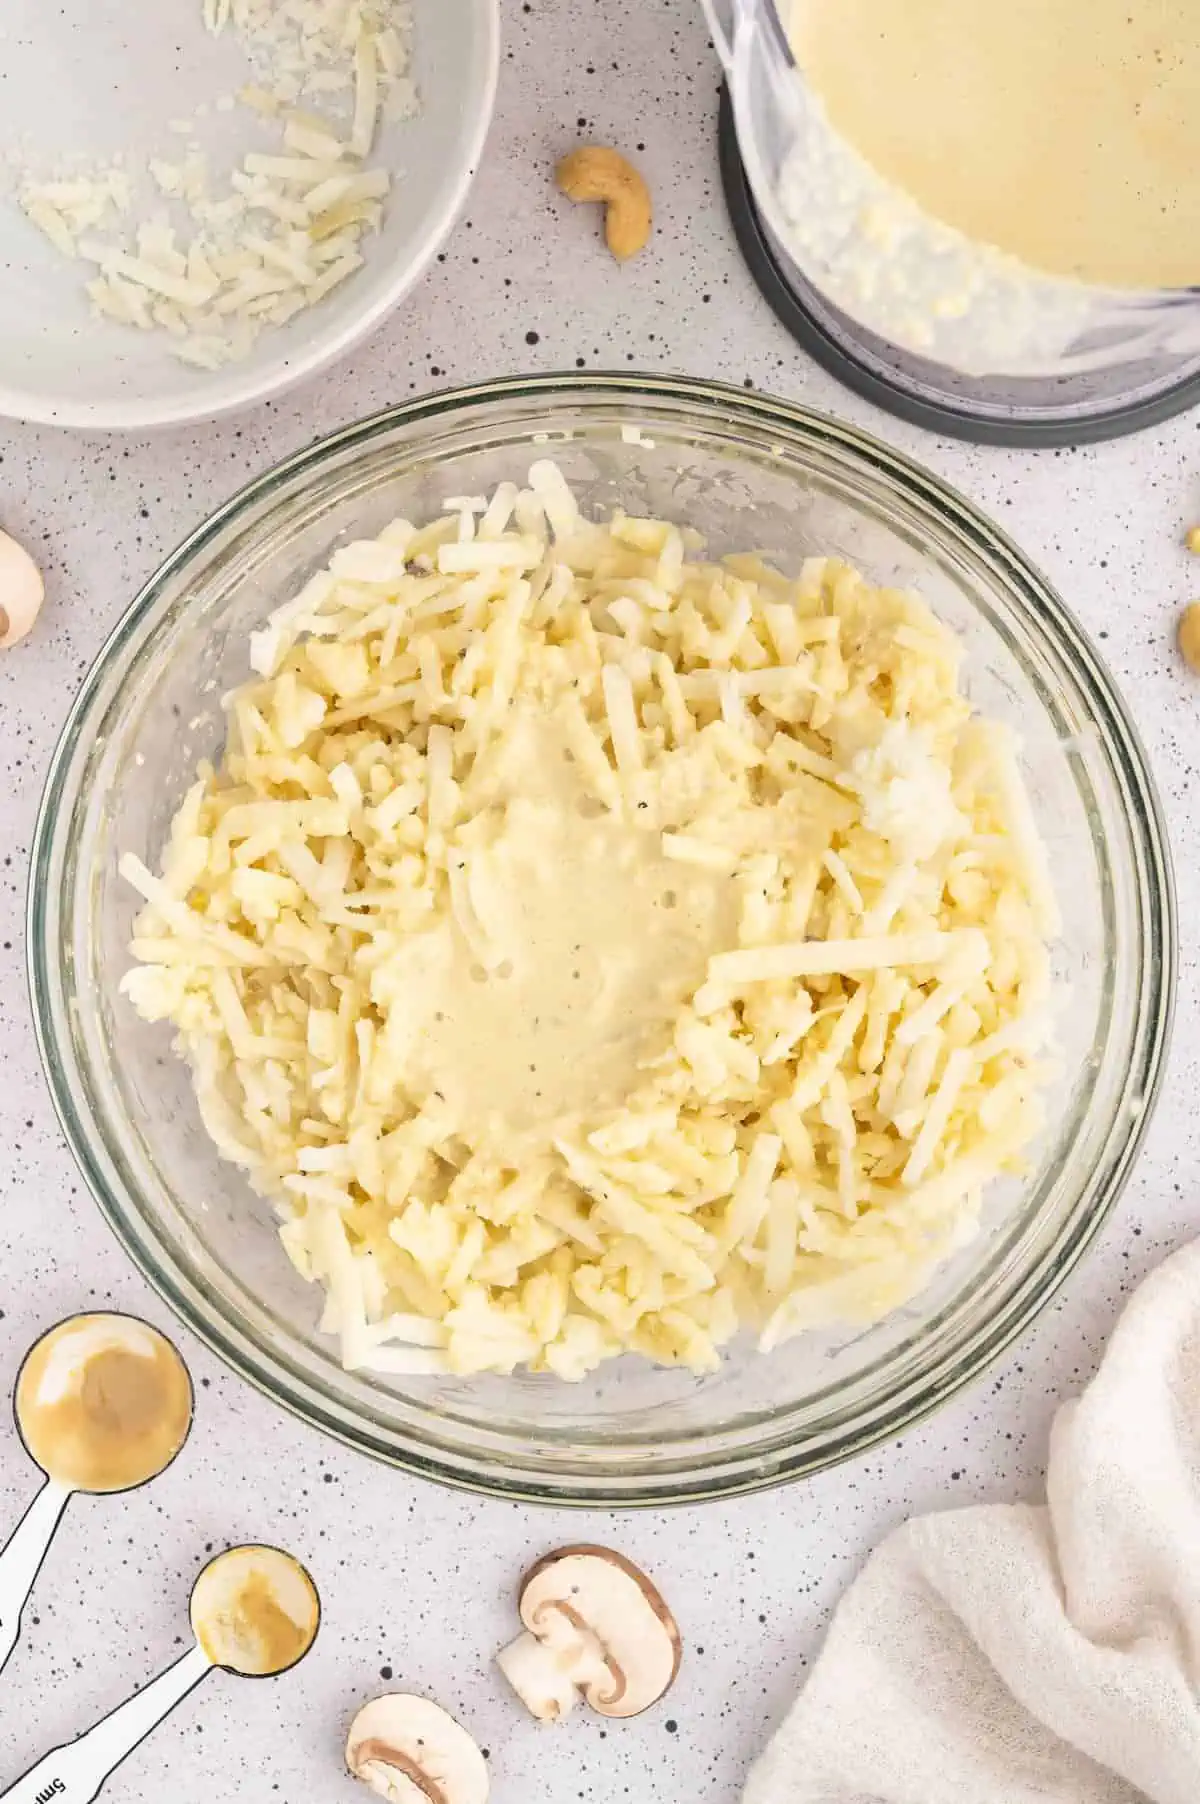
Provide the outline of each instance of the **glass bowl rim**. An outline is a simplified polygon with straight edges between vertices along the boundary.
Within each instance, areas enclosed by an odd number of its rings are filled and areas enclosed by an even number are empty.
[[[267,1398],[348,1446],[416,1476],[471,1493],[565,1507],[659,1507],[752,1493],[809,1476],[867,1451],[924,1419],[983,1371],[1040,1313],[1087,1249],[1115,1205],[1136,1161],[1163,1078],[1173,1017],[1178,959],[1176,898],[1165,821],[1149,762],[1129,711],[1104,663],[1055,589],[1006,533],[948,483],[862,429],[805,406],[719,381],[635,372],[564,372],[501,378],[439,391],[388,407],[323,437],[251,479],[202,521],[143,583],[98,650],[67,715],[50,761],[32,838],[26,911],[27,974],[35,1036],[56,1115],[81,1174],[121,1247],[160,1296],[209,1349]],[[1124,775],[1123,814],[1142,867],[1148,910],[1142,944],[1133,1045],[1140,1054],[1142,1106],[1123,1143],[1099,1173],[1096,1196],[1082,1192],[1042,1259],[1012,1281],[999,1316],[974,1325],[914,1394],[883,1400],[864,1427],[841,1426],[834,1446],[761,1457],[737,1448],[724,1465],[718,1445],[700,1471],[654,1473],[623,1480],[602,1470],[581,1480],[550,1471],[544,1477],[418,1446],[396,1429],[385,1435],[242,1328],[196,1276],[161,1259],[139,1233],[142,1211],[104,1171],[72,1096],[67,1067],[76,1061],[71,1036],[55,1017],[44,882],[60,850],[58,826],[66,781],[92,706],[110,670],[155,608],[165,588],[248,510],[344,453],[366,449],[396,428],[446,420],[475,408],[536,401],[550,406],[588,403],[675,409],[681,427],[690,416],[772,430],[814,449],[836,447],[933,514],[945,531],[989,559],[1013,600],[1027,607],[1072,672],[1107,731],[1109,755]]]

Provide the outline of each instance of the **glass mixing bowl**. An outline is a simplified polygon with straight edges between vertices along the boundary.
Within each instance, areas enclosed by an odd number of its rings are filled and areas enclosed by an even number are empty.
[[[52,764],[33,847],[28,939],[34,1011],[48,1077],[66,1135],[110,1223],[141,1270],[196,1333],[260,1389],[347,1443],[425,1476],[498,1494],[572,1504],[657,1504],[750,1491],[812,1472],[893,1434],[949,1396],[1028,1324],[1088,1245],[1127,1177],[1162,1070],[1174,973],[1173,901],[1164,827],[1143,752],[1114,684],[1070,612],[1010,541],[949,488],[864,434],[784,402],[687,379],[579,375],[502,381],[412,402],[331,437],[254,482],[200,527],[143,588],[101,651],[72,710]],[[122,851],[156,864],[169,821],[200,757],[215,755],[222,740],[221,694],[248,676],[248,632],[343,541],[436,510],[444,497],[484,491],[552,455],[590,510],[625,508],[701,526],[715,552],[755,547],[793,570],[807,553],[841,553],[881,582],[916,585],[966,641],[972,701],[1020,727],[1030,788],[1066,916],[1055,973],[1071,992],[1062,1020],[1061,1088],[1027,1178],[994,1187],[982,1232],[913,1304],[868,1330],[811,1333],[766,1356],[738,1344],[711,1378],[626,1358],[576,1387],[548,1377],[388,1380],[346,1374],[318,1326],[321,1298],[287,1263],[270,1209],[212,1149],[167,1029],[144,1025],[117,992],[138,899],[116,873]]]

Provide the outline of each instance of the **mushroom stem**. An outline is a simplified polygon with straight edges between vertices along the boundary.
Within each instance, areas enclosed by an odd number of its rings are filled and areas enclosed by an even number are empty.
[[[570,1641],[541,1640],[530,1632],[524,1633],[497,1655],[496,1664],[532,1715],[542,1722],[555,1722],[564,1719],[578,1703],[585,1675],[579,1672],[584,1653],[581,1637],[572,1629]]]

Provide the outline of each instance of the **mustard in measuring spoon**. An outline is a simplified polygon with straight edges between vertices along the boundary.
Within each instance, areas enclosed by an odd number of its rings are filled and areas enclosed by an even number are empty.
[[[8,1658],[19,1633],[21,1612],[69,1496],[75,1491],[107,1495],[139,1486],[162,1472],[178,1453],[189,1433],[194,1403],[191,1381],[180,1354],[166,1337],[140,1319],[117,1312],[74,1315],[47,1332],[27,1354],[17,1378],[14,1401],[18,1428],[26,1448],[48,1479],[0,1555],[0,1669]]]
[[[266,1545],[242,1545],[218,1554],[201,1572],[192,1590],[189,1613],[197,1644],[158,1677],[74,1741],[51,1751],[3,1794],[3,1804],[90,1804],[114,1769],[148,1736],[152,1729],[218,1665],[241,1676],[274,1677],[290,1669],[311,1649],[320,1625],[320,1601],[313,1581],[303,1566],[289,1554]]]

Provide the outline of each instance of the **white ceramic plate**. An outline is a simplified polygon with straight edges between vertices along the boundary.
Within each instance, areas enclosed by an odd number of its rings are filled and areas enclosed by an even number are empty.
[[[498,0],[414,0],[414,71],[422,103],[414,119],[385,125],[371,162],[396,172],[382,233],[364,242],[368,263],[318,306],[261,335],[249,358],[208,373],[174,359],[162,336],[93,319],[83,285],[90,266],[62,256],[26,218],[0,180],[0,415],[73,427],[132,429],[212,417],[267,398],[342,355],[375,327],[417,281],[449,231],[478,166],[494,102],[499,52]],[[135,159],[181,155],[186,142],[169,125],[252,80],[244,54],[229,33],[214,41],[203,28],[198,0],[0,0],[0,161],[11,149],[52,158],[65,151],[103,160],[123,151]],[[202,139],[213,166],[263,142],[261,126],[242,107],[204,120]]]

